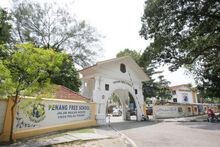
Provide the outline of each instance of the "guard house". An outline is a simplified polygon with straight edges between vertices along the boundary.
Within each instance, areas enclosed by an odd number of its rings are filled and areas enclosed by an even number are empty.
[[[122,112],[124,120],[126,117],[126,113],[128,109],[129,97],[129,92],[133,96],[137,109],[137,120],[141,120],[142,115],[146,115],[144,98],[142,92],[142,81],[148,81],[149,79],[147,75],[144,72],[130,56],[125,56],[120,58],[116,58],[100,62],[99,62],[92,66],[84,69],[79,72],[82,74],[82,90],[81,94],[86,97],[90,97],[92,102],[96,102],[96,109],[95,113],[97,122],[99,125],[106,124],[106,110],[108,98],[114,93],[119,97],[123,108]]]

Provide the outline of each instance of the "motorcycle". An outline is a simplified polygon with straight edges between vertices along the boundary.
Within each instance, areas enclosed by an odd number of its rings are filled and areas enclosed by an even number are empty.
[[[218,122],[219,121],[217,117],[217,116],[209,114],[208,115],[207,121],[210,122],[215,123],[213,122]]]

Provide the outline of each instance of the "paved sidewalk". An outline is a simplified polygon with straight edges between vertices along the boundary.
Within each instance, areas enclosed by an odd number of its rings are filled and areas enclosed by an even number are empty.
[[[88,147],[92,146],[107,147],[112,147],[116,146],[125,147],[131,146],[129,142],[124,138],[120,136],[117,132],[107,125],[106,126],[102,126],[100,127],[94,128],[95,133],[66,133],[65,135],[57,137],[50,137],[40,138],[33,141],[29,141],[21,140],[19,142],[9,145],[5,145],[5,147],[20,147],[20,146],[24,147],[35,146],[33,147],[48,146],[53,146],[51,145],[58,146],[72,146],[79,147],[83,146],[84,147],[88,146]],[[78,140],[78,144],[77,142]]]
[[[94,133],[68,133],[68,131],[65,135],[57,137],[48,137],[36,139],[35,141],[28,141],[22,140],[18,142],[11,145],[6,145],[12,147],[16,146],[20,146],[24,147],[29,146],[37,146],[35,147],[42,146],[50,146],[54,145],[60,147],[58,146],[63,146],[88,147],[92,146],[107,147],[112,147],[116,146],[125,147],[136,146],[134,142],[129,138],[120,132],[113,128],[107,123],[107,125],[94,128]],[[205,117],[206,119],[207,114],[205,115],[188,117],[180,118],[160,119],[150,119],[150,121],[157,122],[198,122],[198,121],[202,122],[206,120]],[[83,141],[83,143],[76,144],[74,143],[78,141]],[[118,121],[116,118],[116,122]]]
[[[86,141],[91,140],[104,139],[109,138],[109,136],[97,134],[95,133],[67,133],[67,134],[62,136],[51,138],[46,138],[38,139],[35,141],[19,142],[8,146],[12,147],[19,146],[26,147],[35,146],[33,147],[47,146],[56,144],[60,144],[69,142],[78,141]]]

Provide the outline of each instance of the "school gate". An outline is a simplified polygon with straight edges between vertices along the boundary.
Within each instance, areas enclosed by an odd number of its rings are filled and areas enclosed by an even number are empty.
[[[114,93],[119,96],[122,105],[123,111],[122,109],[123,118],[126,119],[126,113],[128,109],[129,103],[129,92],[133,97],[136,105],[137,111],[137,120],[140,121],[142,117],[142,115],[146,115],[146,108],[142,91],[142,82],[150,79],[130,56],[124,56],[126,57],[117,58],[96,63],[96,64],[90,67],[84,69],[79,72],[82,74],[82,95],[91,98],[91,102],[95,102],[96,104],[95,115],[97,124],[102,125],[106,124],[106,110],[108,98]]]

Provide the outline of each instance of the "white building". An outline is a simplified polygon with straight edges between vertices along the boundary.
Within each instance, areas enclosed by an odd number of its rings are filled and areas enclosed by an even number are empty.
[[[171,100],[170,101],[170,102],[185,103],[198,103],[197,96],[196,92],[186,84],[182,84],[184,85],[179,85],[170,87],[170,88],[172,91],[172,95],[173,95]]]
[[[96,103],[96,108],[95,112],[96,118],[98,124],[106,124],[106,110],[108,98],[114,93],[119,97],[122,105],[123,113],[123,118],[126,119],[126,114],[129,104],[129,93],[133,95],[137,110],[137,120],[141,120],[141,116],[145,114],[145,107],[144,98],[142,92],[142,81],[148,81],[149,79],[147,75],[144,72],[130,56],[124,56],[126,57],[117,58],[96,63],[95,65],[84,69],[79,72],[82,74],[82,95],[91,98],[91,101]]]

